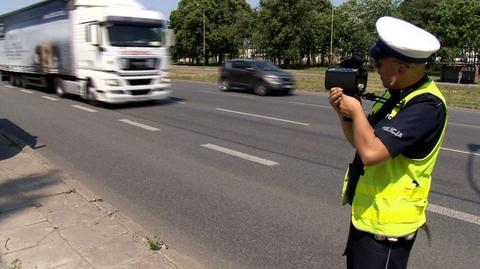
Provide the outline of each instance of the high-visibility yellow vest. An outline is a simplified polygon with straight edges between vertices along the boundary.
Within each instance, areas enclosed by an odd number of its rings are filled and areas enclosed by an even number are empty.
[[[352,205],[352,223],[357,229],[374,234],[389,236],[402,236],[412,233],[426,223],[426,215],[427,201],[431,183],[431,177],[441,146],[444,136],[448,118],[448,111],[446,117],[441,136],[429,154],[424,159],[409,159],[401,154],[378,164],[364,167],[364,174],[359,178]],[[401,101],[405,105],[413,98],[419,95],[429,93],[441,99],[446,109],[446,101],[434,82],[430,80],[409,94]],[[400,111],[401,107],[396,106],[387,117],[391,120]],[[377,102],[374,106],[371,113],[376,113],[384,104]],[[343,194],[345,202],[345,193],[348,182],[348,170],[344,183]],[[387,91],[385,98],[390,97]]]

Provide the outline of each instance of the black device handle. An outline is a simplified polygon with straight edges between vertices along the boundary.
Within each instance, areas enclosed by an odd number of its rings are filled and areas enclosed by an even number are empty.
[[[376,101],[374,102],[378,101],[384,103],[389,99],[383,98],[385,97],[378,96],[372,93],[363,93],[359,96],[362,98],[367,99],[365,100]]]

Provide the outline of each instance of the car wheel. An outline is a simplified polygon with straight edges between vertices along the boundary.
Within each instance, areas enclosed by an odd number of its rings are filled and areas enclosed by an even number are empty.
[[[260,83],[255,87],[254,92],[254,93],[260,96],[264,96],[268,95],[269,92],[267,88],[264,84],[265,83]]]
[[[291,89],[284,91],[284,95],[291,95],[293,92],[293,90]]]
[[[230,84],[227,79],[223,78],[225,79],[221,79],[221,81],[219,83],[219,89],[222,91],[226,92],[230,90]]]

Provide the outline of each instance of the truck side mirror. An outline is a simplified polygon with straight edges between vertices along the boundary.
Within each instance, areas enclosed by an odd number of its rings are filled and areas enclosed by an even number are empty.
[[[99,44],[99,28],[97,24],[93,24],[89,26],[89,39],[91,44],[95,46],[98,46]]]

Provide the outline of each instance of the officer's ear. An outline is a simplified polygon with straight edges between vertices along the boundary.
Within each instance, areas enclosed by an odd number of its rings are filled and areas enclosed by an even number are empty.
[[[408,63],[403,62],[399,62],[398,69],[398,73],[402,75],[403,75],[407,72],[410,67]]]

